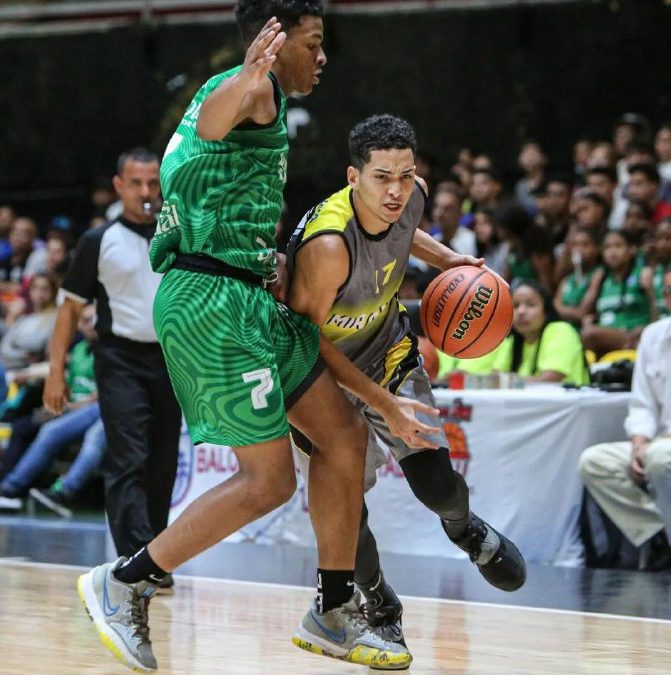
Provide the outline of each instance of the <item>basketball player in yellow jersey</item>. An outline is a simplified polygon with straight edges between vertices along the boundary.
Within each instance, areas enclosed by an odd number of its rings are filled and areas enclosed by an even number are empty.
[[[339,384],[346,389],[368,422],[370,435],[366,472],[366,488],[375,483],[375,465],[382,456],[374,435],[381,437],[399,463],[415,496],[440,518],[447,536],[469,555],[487,581],[501,590],[514,591],[525,582],[525,563],[515,545],[470,511],[468,489],[463,477],[453,470],[444,433],[440,429],[428,436],[419,432],[436,423],[425,411],[435,409],[435,403],[409,321],[397,295],[410,254],[441,270],[465,264],[482,265],[484,261],[459,255],[418,229],[426,196],[426,184],[414,175],[415,134],[406,121],[387,114],[369,118],[354,127],[350,135],[351,166],[347,170],[348,187],[325,200],[304,217],[289,243],[288,262],[293,274],[289,305],[321,327],[320,351]],[[354,578],[364,599],[363,608],[369,620],[387,628],[387,638],[403,641],[400,621],[402,606],[382,576],[375,540],[369,529],[364,506]],[[292,431],[302,472],[307,472],[312,445],[299,433]],[[416,415],[419,430],[403,431],[409,415]]]

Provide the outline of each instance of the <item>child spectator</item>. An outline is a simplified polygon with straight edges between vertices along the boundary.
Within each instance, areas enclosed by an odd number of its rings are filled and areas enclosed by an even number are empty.
[[[582,319],[587,314],[587,308],[583,302],[593,276],[600,267],[600,239],[598,233],[590,228],[578,226],[569,236],[567,247],[574,271],[560,281],[554,300],[554,306],[558,315],[562,320],[570,322],[576,327],[580,327]]]
[[[583,320],[582,336],[585,347],[592,350],[599,356],[613,350],[632,348],[636,348],[642,330],[651,320],[651,306],[652,288],[646,284],[641,265],[637,263],[637,249],[629,233],[623,230],[608,232],[604,239],[602,247],[603,269],[596,272],[592,279],[584,301],[589,313]]]
[[[654,315],[657,319],[666,317],[671,315],[664,294],[664,274],[671,269],[671,218],[666,218],[659,223],[652,242],[651,251],[651,259],[643,271],[646,286],[651,287],[654,305]]]

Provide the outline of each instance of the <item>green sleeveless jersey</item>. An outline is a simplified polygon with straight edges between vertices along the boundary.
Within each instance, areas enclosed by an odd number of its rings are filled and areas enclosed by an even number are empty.
[[[644,326],[650,322],[650,311],[649,300],[646,292],[641,285],[641,267],[634,267],[631,273],[622,281],[615,278],[609,271],[602,284],[596,304],[596,308],[599,319],[597,323],[601,326],[629,330]]]
[[[563,304],[569,307],[578,307],[582,301],[588,289],[591,280],[594,274],[601,266],[597,266],[593,269],[583,273],[580,279],[575,271],[566,277],[561,299]]]
[[[202,140],[197,134],[196,125],[203,102],[225,79],[239,73],[242,65],[213,77],[204,84],[192,100],[166,149],[160,172],[161,186],[164,200],[150,254],[153,269],[158,272],[166,272],[178,253],[195,254],[201,253],[218,259],[234,267],[244,268],[262,276],[272,274],[275,266],[275,229],[281,215],[284,185],[286,180],[288,147],[286,120],[286,101],[274,76],[270,74],[278,113],[276,119],[268,125],[242,124],[231,130],[224,139],[212,141]]]

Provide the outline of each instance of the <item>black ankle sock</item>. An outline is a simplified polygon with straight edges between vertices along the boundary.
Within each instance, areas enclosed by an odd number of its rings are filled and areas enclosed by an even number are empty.
[[[320,613],[324,613],[341,605],[348,601],[352,596],[354,592],[354,574],[353,570],[330,570],[318,569],[318,577],[317,600],[318,608]]]
[[[135,583],[145,580],[155,584],[161,581],[168,573],[159,567],[152,559],[146,547],[143,548],[123,564],[114,572],[114,577],[120,581],[127,583]]]
[[[463,534],[469,522],[470,516],[470,511],[467,511],[465,516],[463,518],[456,520],[448,520],[444,519],[442,520],[444,528],[449,537],[453,539],[459,539]]]

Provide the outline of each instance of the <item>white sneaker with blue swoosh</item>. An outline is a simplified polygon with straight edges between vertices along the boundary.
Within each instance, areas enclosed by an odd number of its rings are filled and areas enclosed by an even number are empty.
[[[113,573],[127,558],[120,558],[113,563],[107,563],[94,568],[87,573],[79,577],[77,584],[78,594],[96,628],[103,643],[113,654],[119,660],[131,669],[141,672],[148,672],[158,669],[149,637],[148,616],[148,606],[150,598],[155,594],[157,587],[146,581],[130,584],[123,583],[114,577]]]
[[[369,625],[360,610],[355,597],[346,603],[325,613],[319,613],[315,602],[303,619],[292,639],[293,643],[304,650],[381,670],[402,670],[408,668],[413,659],[405,645],[385,639],[379,631]]]

